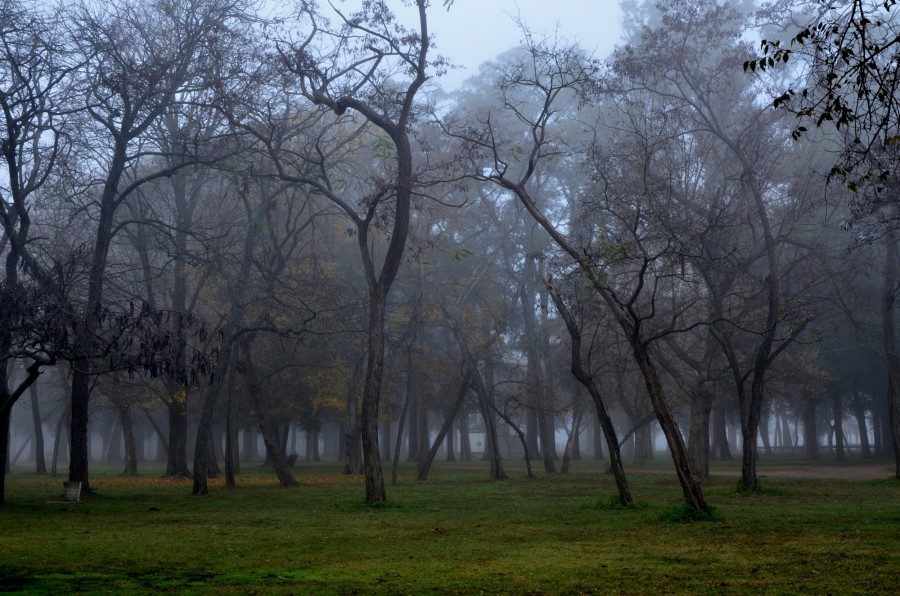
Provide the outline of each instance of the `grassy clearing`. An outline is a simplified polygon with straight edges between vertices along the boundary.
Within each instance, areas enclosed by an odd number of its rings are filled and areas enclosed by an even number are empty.
[[[680,503],[680,490],[672,474],[631,473],[633,491],[641,505],[628,509],[610,507],[613,480],[586,466],[571,474],[489,483],[479,465],[436,466],[428,483],[415,482],[412,470],[403,470],[399,486],[389,488],[390,503],[376,508],[363,506],[361,480],[341,475],[335,466],[298,467],[299,488],[281,489],[266,471],[251,471],[240,479],[240,489],[231,491],[213,483],[210,497],[190,497],[190,482],[163,481],[150,472],[134,480],[96,471],[92,482],[100,494],[80,504],[47,503],[61,493],[61,480],[16,473],[8,477],[8,505],[0,509],[0,590],[24,592],[331,593],[748,593],[896,593],[900,574],[900,483],[892,481],[849,481],[765,477],[766,492],[755,495],[737,495],[733,476],[719,476],[707,483],[706,491],[717,512],[715,521],[677,523],[664,521]]]

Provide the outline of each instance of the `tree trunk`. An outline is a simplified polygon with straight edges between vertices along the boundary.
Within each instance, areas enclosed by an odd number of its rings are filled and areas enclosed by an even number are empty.
[[[392,437],[391,420],[389,415],[382,423],[382,431],[380,434],[382,440],[381,451],[383,460],[388,462],[392,461],[392,450],[391,441]],[[391,410],[390,406],[387,410]]]
[[[895,469],[894,474],[895,478],[900,479],[900,356],[897,349],[896,339],[895,306],[897,294],[898,272],[898,242],[896,230],[889,230],[885,237],[886,245],[882,299],[882,310],[883,344],[888,375],[888,423],[893,450]]]
[[[456,460],[455,453],[455,440],[453,426],[453,421],[451,424],[449,431],[445,440],[446,444],[446,456],[445,461],[451,462]],[[456,418],[454,416],[454,421]]]
[[[185,478],[190,476],[190,471],[187,462],[187,392],[180,390],[177,394],[171,395],[166,402],[167,408],[169,430],[167,444],[167,463],[164,477]]]
[[[106,464],[117,462],[121,459],[121,455],[119,447],[119,434],[115,432],[119,419],[120,415],[118,411],[118,405],[116,405],[117,409],[113,418],[109,422],[107,427],[106,438],[104,442],[102,461]]]
[[[469,434],[469,412],[467,408],[463,408],[459,416],[460,450],[460,457],[461,461],[472,461],[471,440]]]
[[[225,484],[227,488],[236,488],[236,480],[237,468],[239,464],[238,441],[237,416],[234,391],[235,379],[234,371],[231,370],[228,379],[226,410],[225,435],[225,454],[224,458],[225,472]]]
[[[218,478],[221,471],[218,464],[216,444],[215,427],[211,425],[206,439],[205,446],[207,466],[207,473],[209,478]]]
[[[321,457],[318,444],[319,442],[319,430],[312,428],[305,430],[305,461],[316,462],[321,461]]]
[[[525,411],[525,425],[526,449],[527,453],[533,456],[540,456],[541,452],[538,440],[539,434],[539,430],[538,418],[536,408],[529,400],[529,404]]]
[[[135,438],[133,413],[130,406],[127,405],[123,406],[117,406],[123,435],[124,447],[124,464],[123,475],[128,476],[134,476],[138,475],[137,462],[137,447]]]
[[[626,507],[634,504],[622,462],[619,441],[613,423],[599,389],[584,364],[582,354],[582,338],[580,329],[571,311],[553,286],[547,283],[548,289],[560,314],[564,321],[570,338],[571,348],[571,370],[576,379],[587,389],[593,401],[608,449],[610,456],[610,469],[615,479],[619,496],[620,504]]]
[[[644,464],[653,459],[653,451],[651,425],[650,423],[637,425],[633,435],[634,445],[634,453],[633,460],[635,464]]]
[[[407,361],[407,369],[406,390],[408,402],[408,415],[407,447],[406,462],[416,462],[419,454],[420,422],[418,392],[418,384],[416,375],[412,368],[413,364],[411,354],[408,354]]]
[[[574,444],[577,443],[577,437],[580,430],[580,426],[583,413],[580,409],[573,414],[573,425],[566,444],[560,470],[564,473],[569,472],[569,467],[572,457],[574,449]]]
[[[281,438],[279,435],[277,427],[268,421],[258,408],[258,395],[254,400],[260,430],[274,470],[281,486],[286,487],[294,486],[297,484],[291,473],[289,466],[288,466],[281,447]]]
[[[816,400],[810,391],[803,389],[804,399],[803,417],[804,435],[805,457],[809,461],[818,461],[822,458],[819,450],[816,411]]]
[[[543,461],[545,472],[552,473],[556,471],[554,459],[553,460],[555,438],[551,429],[552,425],[548,419],[550,415],[545,378],[544,363],[539,344],[539,334],[535,311],[535,296],[537,279],[536,256],[532,254],[526,256],[522,282],[519,287],[520,301],[522,306],[525,335],[525,351],[527,358],[526,376],[529,406],[536,412],[537,423],[540,440],[540,451]]]
[[[404,399],[404,400],[399,419],[391,471],[392,485],[396,485],[403,434],[405,422],[408,417],[410,397],[408,392]]]
[[[466,395],[469,389],[469,378],[464,378],[452,407],[445,420],[439,432],[425,457],[418,463],[417,479],[421,481],[426,480],[428,473],[439,448],[450,430],[451,431],[454,419],[465,400]]]
[[[46,467],[44,437],[39,405],[37,388],[37,384],[33,383],[29,388],[33,422],[35,437],[35,472],[39,475],[46,475],[47,471]]]
[[[857,422],[857,426],[860,440],[861,457],[865,459],[872,457],[868,434],[868,427],[864,405],[860,393],[855,391],[853,394],[852,405]]]
[[[721,405],[712,409],[713,434],[712,451],[715,458],[721,461],[731,461],[733,458],[729,444],[727,434],[727,427],[726,416],[724,406]]]
[[[261,216],[268,210],[271,198],[267,192],[262,192],[262,199],[256,209],[252,208],[246,192],[241,192],[248,220],[248,228],[244,243],[240,268],[231,298],[228,318],[221,334],[222,338],[218,363],[204,397],[195,443],[192,495],[208,495],[208,455],[205,447],[210,433],[217,401],[225,385],[239,325],[246,305],[246,294],[253,266],[258,230],[263,228]]]
[[[359,402],[354,392],[348,389],[347,404],[347,416],[343,438],[344,446],[344,474],[352,475],[362,473],[362,455],[361,434],[358,412]]]
[[[7,407],[0,408],[0,465],[2,465],[2,470],[0,470],[0,505],[5,504],[5,481],[7,475],[9,460],[10,436],[11,404]]]
[[[842,397],[839,391],[834,391],[832,397],[834,423],[835,443],[835,461],[842,462],[846,460],[845,445],[845,440],[843,428],[843,414]]]
[[[690,425],[689,430],[688,453],[694,469],[700,478],[709,478],[710,432],[709,433],[710,417],[714,398],[714,394],[708,383],[701,380],[697,384],[691,396]]]
[[[762,411],[761,428],[759,435],[761,440],[762,440],[764,451],[769,456],[772,452],[770,441],[769,431],[771,412],[771,403],[766,403]]]
[[[418,455],[416,459],[417,466],[421,464],[428,457],[431,450],[428,421],[428,411],[424,404],[420,404],[418,422],[418,429],[419,443]]]
[[[82,494],[89,495],[93,493],[89,483],[88,471],[89,461],[89,447],[88,426],[90,391],[89,363],[86,359],[82,359],[73,364],[71,403],[71,412],[69,438],[69,472],[68,481],[73,482],[81,482]],[[86,345],[83,351],[88,351]]]
[[[58,458],[61,446],[62,433],[64,432],[68,425],[68,420],[70,413],[70,409],[71,403],[67,401],[61,413],[56,426],[51,466],[51,476],[57,476],[57,468]]]

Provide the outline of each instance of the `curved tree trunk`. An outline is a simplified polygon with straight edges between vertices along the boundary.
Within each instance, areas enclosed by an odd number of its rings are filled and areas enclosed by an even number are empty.
[[[565,448],[561,466],[561,471],[565,473],[569,472],[569,467],[573,454],[574,446],[577,442],[578,433],[580,432],[580,428],[581,420],[583,416],[583,412],[579,409],[573,416],[573,426],[568,438]]]
[[[443,424],[434,442],[426,455],[418,464],[417,479],[421,481],[426,480],[428,473],[439,448],[441,444],[451,429],[457,414],[464,401],[469,388],[469,379],[465,378],[461,385],[454,403]]]
[[[391,470],[392,484],[396,485],[397,481],[397,477],[403,433],[405,422],[408,416],[409,406],[409,396],[408,394],[404,400],[399,419]]]
[[[583,362],[581,331],[571,311],[553,286],[548,283],[548,288],[556,306],[565,323],[571,341],[571,369],[574,376],[588,391],[594,403],[610,456],[610,470],[614,477],[619,495],[620,504],[626,507],[633,504],[633,498],[625,474],[621,456],[620,445],[614,425],[607,409],[601,393]]]
[[[498,408],[492,404],[495,412],[517,435],[523,448],[524,458],[526,465],[526,477],[530,478],[534,477],[528,446],[528,440],[525,433],[504,413]]]
[[[521,203],[535,220],[568,255],[573,258],[609,309],[631,346],[633,357],[641,372],[656,415],[667,442],[685,500],[692,509],[709,512],[699,480],[693,471],[683,439],[666,401],[664,390],[655,366],[650,355],[650,347],[645,339],[641,336],[640,321],[630,309],[630,305],[621,303],[602,275],[597,274],[592,264],[581,251],[577,250],[540,210],[522,183],[516,183],[501,176],[495,179],[500,185],[515,193]],[[523,182],[531,176],[529,172]]]

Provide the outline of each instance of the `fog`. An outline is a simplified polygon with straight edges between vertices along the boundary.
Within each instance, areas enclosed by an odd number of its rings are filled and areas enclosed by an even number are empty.
[[[700,482],[714,460],[732,461],[744,487],[755,491],[757,459],[889,460],[900,450],[900,371],[895,328],[898,256],[893,107],[871,72],[863,89],[826,54],[790,42],[807,4],[758,12],[753,2],[480,2],[364,2],[317,6],[213,0],[162,5],[120,0],[102,8],[68,2],[58,14],[15,0],[0,18],[4,39],[1,106],[4,110],[0,251],[5,259],[0,346],[5,364],[0,400],[7,469],[64,475],[89,489],[91,468],[192,478],[198,495],[217,469],[233,484],[242,462],[265,461],[286,487],[298,462],[334,461],[365,478],[368,503],[386,498],[381,469],[410,464],[424,480],[433,461],[484,460],[485,474],[505,478],[504,460],[525,460],[539,473],[566,471],[575,459],[605,458],[626,501],[625,461],[673,464],[690,506],[707,510]],[[890,19],[871,35],[893,38]],[[434,45],[422,44],[422,21]]]

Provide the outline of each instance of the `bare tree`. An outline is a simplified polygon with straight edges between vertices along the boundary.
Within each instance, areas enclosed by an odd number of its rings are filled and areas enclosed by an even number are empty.
[[[0,460],[4,468],[0,476],[0,505],[4,498],[7,451],[12,407],[38,377],[42,367],[54,363],[59,349],[65,349],[65,322],[56,315],[64,315],[65,309],[56,276],[48,270],[35,250],[32,228],[36,197],[64,161],[69,146],[64,128],[66,105],[72,68],[64,47],[59,44],[57,24],[50,16],[14,0],[5,0],[0,6],[0,109],[2,113],[2,141],[0,145],[3,178],[0,182],[0,254],[4,256],[0,325]],[[26,373],[17,379],[12,375],[17,361],[22,363]]]
[[[212,34],[238,15],[239,7],[228,0],[194,0],[173,5],[151,4],[122,0],[99,8],[89,2],[67,6],[66,17],[72,40],[86,61],[79,82],[86,104],[86,112],[95,132],[80,140],[86,155],[90,156],[100,183],[88,208],[96,219],[83,310],[83,321],[78,325],[75,349],[81,356],[73,360],[70,477],[71,481],[82,481],[82,491],[90,491],[88,479],[88,404],[90,397],[90,377],[95,370],[91,359],[94,337],[105,305],[104,290],[111,247],[117,231],[116,214],[123,203],[144,183],[167,176],[200,159],[197,155],[164,167],[148,168],[148,161],[164,150],[147,142],[147,132],[179,99],[179,94],[189,86],[206,84],[207,72],[214,71],[211,44],[215,44],[218,36]]]
[[[629,343],[634,360],[642,374],[658,420],[667,440],[686,502],[696,510],[709,511],[698,479],[693,470],[680,432],[668,405],[663,384],[650,346],[655,338],[647,335],[644,324],[646,317],[640,313],[636,302],[648,281],[649,272],[656,259],[654,254],[645,254],[633,287],[627,296],[620,297],[592,253],[582,248],[546,215],[531,189],[537,170],[547,160],[563,154],[563,143],[551,133],[559,119],[561,107],[595,86],[596,65],[576,48],[543,44],[529,37],[525,59],[509,68],[498,84],[502,106],[523,126],[527,140],[523,146],[517,146],[520,138],[507,139],[488,116],[479,123],[470,123],[455,134],[467,140],[473,148],[477,177],[495,184],[513,194],[534,219],[577,266],[609,310]],[[525,101],[516,95],[529,93],[529,100]]]
[[[351,109],[387,136],[385,149],[393,155],[389,171],[364,193],[358,205],[341,190],[343,186],[328,169],[320,149],[306,158],[321,169],[315,176],[284,169],[280,171],[284,179],[311,186],[338,206],[350,220],[357,238],[368,288],[368,337],[366,370],[361,413],[362,441],[367,504],[386,500],[378,437],[378,416],[383,379],[385,312],[388,294],[401,264],[409,228],[411,200],[417,183],[412,150],[411,132],[418,94],[428,78],[430,40],[427,22],[427,0],[415,0],[418,27],[411,32],[400,26],[383,2],[365,1],[359,13],[347,16],[337,10],[340,30],[328,30],[312,6],[304,4],[299,15],[309,23],[310,31],[303,41],[280,44],[283,66],[296,76],[299,92],[313,104],[323,106],[339,117]],[[390,238],[379,268],[373,250],[373,229],[381,217],[390,221]]]

